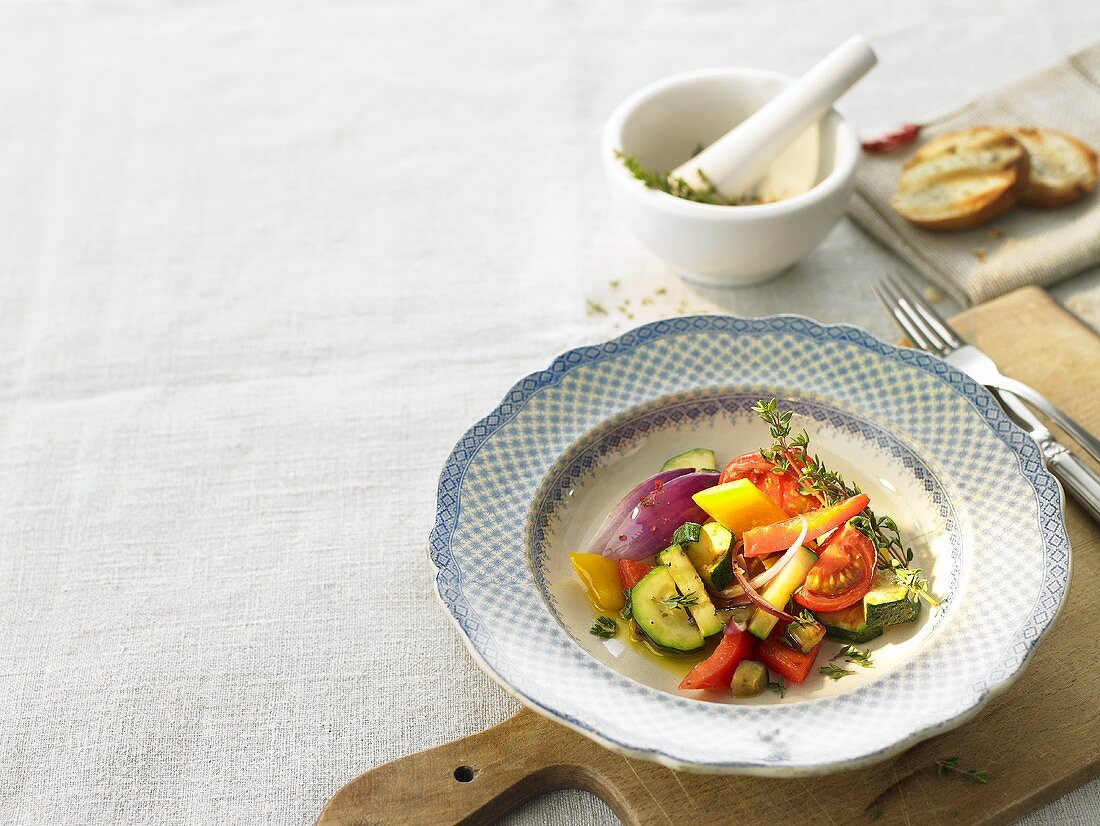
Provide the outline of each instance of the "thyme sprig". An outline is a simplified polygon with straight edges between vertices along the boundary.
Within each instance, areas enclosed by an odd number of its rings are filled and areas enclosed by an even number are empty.
[[[854,673],[831,663],[818,669],[820,673],[835,681],[839,680]]]
[[[777,675],[776,680],[767,682],[766,688],[778,694],[781,699],[785,696],[786,685],[782,677]]]
[[[873,667],[873,662],[869,649],[861,649],[853,645],[847,644],[840,648],[836,654],[832,657],[830,663],[819,669],[820,673],[834,680],[838,680],[855,673],[840,666],[833,664],[833,661],[843,658],[845,662],[867,668]]]
[[[758,203],[759,199],[750,196],[738,198],[730,198],[721,193],[714,184],[700,169],[696,171],[704,185],[703,189],[694,187],[682,178],[674,178],[667,172],[645,168],[637,157],[615,150],[615,157],[619,159],[635,178],[643,182],[647,188],[655,189],[685,200],[715,205],[734,206]]]
[[[624,607],[621,609],[620,614],[621,619],[628,622],[633,619],[632,606],[630,595],[630,589],[623,589],[624,601]]]
[[[959,759],[956,755],[945,759],[936,761],[938,774],[941,777],[957,777],[964,778],[976,783],[983,784],[988,784],[989,774],[986,770],[970,770],[959,767],[958,763]]]
[[[833,660],[844,658],[846,662],[859,665],[866,668],[874,667],[873,661],[868,649],[861,649],[853,645],[846,644],[834,655]]]
[[[921,569],[908,568],[899,564],[894,560],[890,560],[890,566],[895,575],[898,585],[907,589],[907,595],[913,602],[922,597],[935,607],[939,604],[928,593],[928,580],[922,576]]]
[[[841,474],[826,467],[818,455],[809,453],[809,433],[804,429],[791,437],[792,411],[778,412],[776,398],[766,401],[761,399],[751,408],[769,427],[773,445],[760,451],[762,458],[773,464],[773,473],[789,475],[796,482],[800,493],[817,499],[825,507],[861,493],[858,485],[846,483]],[[896,522],[889,515],[878,516],[868,507],[851,519],[851,524],[871,541],[878,554],[878,567],[894,571],[899,585],[905,586],[911,599],[923,598],[934,607],[940,604],[928,591],[928,582],[921,574],[921,570],[908,567],[914,558],[912,549],[904,545]]]
[[[605,640],[610,639],[616,635],[618,631],[618,623],[613,619],[606,616],[598,616],[590,630],[591,634]]]
[[[671,596],[664,600],[665,604],[672,608],[684,608],[690,606],[694,606],[698,604],[698,599],[695,591],[690,591],[682,595],[678,594]]]
[[[805,627],[812,627],[820,624],[816,617],[811,612],[806,609],[802,609],[794,618],[791,624],[796,624]]]

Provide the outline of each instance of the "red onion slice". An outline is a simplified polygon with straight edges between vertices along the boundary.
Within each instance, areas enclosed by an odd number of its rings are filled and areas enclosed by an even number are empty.
[[[739,620],[731,616],[723,631],[724,635],[731,636],[747,632],[748,620]]]
[[[605,519],[599,531],[589,546],[590,552],[600,553],[609,543],[612,538],[618,536],[617,530],[624,519],[638,504],[640,500],[653,490],[657,481],[665,484],[676,478],[692,473],[692,468],[680,468],[658,473],[642,482],[625,495]]]
[[[744,575],[736,565],[732,571],[751,602],[760,609],[774,616],[778,619],[788,623],[796,621],[794,616],[780,609],[776,608],[768,602],[756,591],[752,587]]]
[[[627,559],[638,560],[653,555],[668,546],[676,529],[686,521],[704,522],[708,515],[691,499],[695,494],[716,484],[719,474],[715,472],[689,472],[665,482],[655,478],[647,490],[641,486],[630,493],[630,498],[623,500],[604,524],[596,540],[590,547],[590,552],[598,553],[615,560]],[[641,487],[642,495],[633,496]]]

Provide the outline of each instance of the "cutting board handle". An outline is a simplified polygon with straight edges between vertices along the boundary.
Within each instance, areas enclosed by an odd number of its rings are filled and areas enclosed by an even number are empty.
[[[449,824],[486,823],[495,821],[534,797],[555,789],[574,788],[589,791],[605,800],[626,823],[637,822],[624,811],[621,799],[598,770],[582,765],[575,747],[581,738],[527,710],[492,728],[457,741],[404,757],[367,771],[350,781],[333,796],[317,820],[318,826],[346,826],[350,824]],[[602,751],[597,745],[588,743],[593,753]]]

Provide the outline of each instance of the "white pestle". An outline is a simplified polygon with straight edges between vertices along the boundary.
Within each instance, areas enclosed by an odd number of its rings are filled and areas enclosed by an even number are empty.
[[[683,179],[694,188],[706,188],[706,182],[699,175],[699,170],[722,192],[733,197],[749,193],[767,175],[772,164],[787,147],[809,127],[815,125],[834,102],[875,65],[878,60],[865,37],[854,35],[838,47],[800,78],[727,133],[670,173],[670,177]]]

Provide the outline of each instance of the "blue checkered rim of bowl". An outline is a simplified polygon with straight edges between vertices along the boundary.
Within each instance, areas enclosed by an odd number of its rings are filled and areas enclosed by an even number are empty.
[[[1059,489],[1033,441],[1011,422],[984,388],[940,359],[886,343],[849,325],[824,325],[796,315],[749,319],[724,316],[692,316],[653,322],[602,344],[571,350],[516,384],[494,411],[472,427],[455,446],[440,476],[436,523],[429,540],[437,591],[475,658],[504,687],[525,704],[613,749],[685,770],[787,775],[849,768],[879,760],[965,721],[1018,676],[1039,639],[1055,619],[1065,597],[1071,564]],[[697,393],[700,388],[724,388],[731,395],[800,399],[879,429],[907,447],[940,485],[960,532],[951,599],[944,621],[910,660],[855,690],[822,699],[771,706],[725,705],[670,695],[626,678],[588,656],[557,620],[529,565],[525,525],[549,474],[611,420],[663,397]]]

